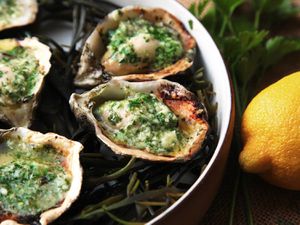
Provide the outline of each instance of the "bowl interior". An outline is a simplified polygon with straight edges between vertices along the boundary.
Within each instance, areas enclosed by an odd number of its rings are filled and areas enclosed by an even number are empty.
[[[197,62],[201,62],[201,64],[204,68],[207,79],[212,82],[215,93],[215,97],[214,101],[218,104],[217,116],[218,126],[218,132],[219,140],[215,152],[206,168],[191,188],[174,204],[161,214],[149,222],[151,224],[158,221],[180,203],[197,186],[206,175],[220,151],[222,145],[229,126],[232,104],[231,99],[232,99],[229,79],[224,62],[216,45],[209,34],[197,18],[194,17],[189,11],[176,1],[172,0],[157,1],[149,0],[122,0],[117,2],[113,0],[109,0],[107,1],[118,5],[122,7],[132,5],[146,7],[161,7],[177,17],[184,25],[188,31],[192,34],[196,41],[199,49],[198,59],[194,60]],[[193,24],[192,29],[189,25],[189,22]]]
[[[219,51],[211,37],[201,23],[185,8],[175,0],[165,0],[161,1],[145,0],[122,0],[118,1],[112,0],[105,0],[108,2],[119,5],[121,7],[132,5],[146,7],[159,7],[164,9],[174,15],[180,20],[195,39],[197,43],[199,51],[195,60],[195,63],[204,67],[206,77],[213,84],[213,88],[216,94],[214,100],[218,105],[217,113],[218,129],[218,133],[219,139],[214,153],[209,163],[197,180],[181,198],[164,212],[149,222],[151,224],[157,222],[174,208],[180,204],[201,182],[213,165],[216,158],[220,152],[225,139],[225,136],[229,127],[230,119],[232,108],[232,99],[229,79],[224,62]],[[43,27],[39,28],[39,33],[50,37],[62,45],[67,45],[71,42],[72,28],[72,24],[68,23],[55,23],[55,21],[50,21],[48,25]],[[189,25],[189,22],[193,24],[192,29]],[[47,28],[51,26],[51,30]]]

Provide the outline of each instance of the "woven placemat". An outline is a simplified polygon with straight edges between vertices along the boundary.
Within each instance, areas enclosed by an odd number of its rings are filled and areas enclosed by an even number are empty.
[[[300,192],[281,189],[268,184],[255,175],[243,174],[242,179],[247,186],[249,196],[249,200],[254,224],[259,225],[300,225]],[[231,205],[233,189],[234,187],[236,170],[232,165],[233,160],[230,159],[223,182],[220,188],[219,192],[212,205],[205,216],[201,224],[202,225],[220,225],[229,224],[230,209]],[[245,197],[241,187],[240,187],[237,197],[235,210],[233,224],[240,225],[247,224]]]

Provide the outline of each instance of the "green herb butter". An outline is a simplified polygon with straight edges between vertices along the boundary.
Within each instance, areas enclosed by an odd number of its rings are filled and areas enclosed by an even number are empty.
[[[185,137],[178,127],[178,119],[174,113],[164,104],[157,99],[155,95],[143,93],[137,93],[123,100],[116,101],[110,100],[94,108],[94,114],[99,121],[100,124],[111,139],[120,144],[140,149],[145,149],[155,154],[166,154],[178,151],[184,143]]]
[[[47,146],[39,146],[21,142],[17,140],[6,140],[1,143],[0,148],[0,210],[11,213],[24,216],[29,215],[35,215],[55,206],[63,200],[66,192],[70,186],[70,178],[62,166],[63,158],[59,153],[51,147]]]
[[[15,18],[19,16],[21,12],[20,13],[20,8],[19,8],[16,0],[1,0],[0,3],[0,23],[6,23]]]
[[[150,70],[153,71],[159,70],[172,64],[181,58],[184,52],[182,44],[180,40],[179,35],[176,31],[167,26],[162,23],[156,23],[154,24],[141,18],[136,18],[120,22],[118,29],[108,31],[108,52],[110,52],[110,59],[119,63],[134,64],[142,64]]]
[[[27,48],[18,46],[8,51],[0,51],[0,105],[5,105],[9,102],[13,103],[11,104],[22,102],[29,99],[33,96],[33,91],[38,79],[39,75],[39,65],[38,61]]]

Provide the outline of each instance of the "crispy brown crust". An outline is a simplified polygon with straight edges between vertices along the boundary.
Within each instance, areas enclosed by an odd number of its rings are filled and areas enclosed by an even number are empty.
[[[46,225],[54,220],[60,216],[64,212],[68,209],[78,196],[81,188],[82,178],[82,169],[80,165],[79,158],[79,154],[83,147],[80,143],[70,140],[62,136],[52,133],[42,134],[38,132],[32,131],[25,128],[13,128],[8,130],[0,130],[0,137],[4,136],[20,136],[25,142],[32,143],[48,145],[52,146],[56,150],[65,157],[64,166],[66,170],[72,177],[71,182],[70,188],[61,204],[54,208],[48,210],[37,216],[39,221],[41,225]],[[21,218],[20,216],[8,213],[0,215],[0,225],[8,225],[27,224],[27,222],[22,222],[32,218]]]
[[[79,71],[75,78],[74,82],[76,86],[90,87],[95,86],[103,82],[102,76],[105,69],[100,67],[101,59],[106,50],[106,46],[104,46],[104,42],[102,37],[108,30],[117,28],[120,21],[141,16],[150,21],[155,22],[160,21],[176,30],[179,34],[186,54],[183,58],[179,60],[175,63],[159,71],[142,74],[131,74],[119,76],[113,76],[112,74],[113,79],[119,79],[131,81],[140,81],[157,80],[169,76],[179,74],[193,65],[193,59],[196,43],[194,39],[187,31],[184,26],[175,16],[164,10],[159,8],[145,8],[134,6],[130,6],[116,10],[109,14],[103,22],[99,24],[87,40],[84,47],[81,58]],[[99,64],[100,65],[96,68],[95,64]]]
[[[168,162],[189,160],[195,153],[199,151],[207,133],[209,127],[204,118],[206,117],[206,112],[203,106],[191,92],[187,91],[184,87],[177,83],[164,80],[160,80],[144,82],[136,82],[132,83],[120,80],[113,80],[105,84],[100,85],[88,92],[81,95],[73,94],[70,99],[70,104],[75,116],[79,119],[92,125],[98,138],[111,148],[115,153],[125,155],[131,155],[140,158],[153,161],[163,161]],[[154,93],[159,98],[180,118],[186,120],[184,124],[190,131],[193,138],[193,142],[189,146],[172,156],[156,155],[145,150],[136,149],[115,143],[107,137],[93,114],[93,102],[98,101],[102,98],[106,99],[114,99],[113,95],[119,95],[121,91],[120,90],[125,87],[127,87],[134,91],[139,92]]]

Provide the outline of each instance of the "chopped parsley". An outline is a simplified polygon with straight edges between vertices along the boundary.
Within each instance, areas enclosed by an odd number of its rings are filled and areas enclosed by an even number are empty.
[[[115,112],[112,112],[109,116],[108,118],[109,122],[113,125],[115,125],[121,121],[122,120],[120,116]]]
[[[63,159],[61,155],[56,152],[51,146],[38,146],[20,142],[16,140],[8,140],[1,143],[0,154],[0,210],[10,213],[13,213],[24,216],[29,215],[35,215],[55,206],[64,198],[65,192],[69,189],[70,183],[69,178],[61,164]]]
[[[3,52],[4,51],[0,51],[0,66],[9,68],[9,71],[1,71],[0,76],[0,105],[5,105],[8,103],[3,100],[8,98],[10,102],[15,103],[19,103],[31,98],[33,95],[33,90],[37,82],[39,73],[39,66],[38,61],[25,47],[17,46],[11,50]],[[11,72],[14,76],[12,78]]]
[[[123,100],[115,101],[107,101],[94,109],[94,113],[96,117],[102,123],[99,123],[104,129],[109,137],[118,143],[127,145],[127,146],[141,149],[145,149],[155,154],[171,154],[179,150],[182,146],[185,140],[184,135],[178,126],[178,119],[174,113],[164,104],[157,99],[155,95],[146,93],[137,93]]]
[[[111,54],[109,58],[120,63],[124,63],[136,65],[139,64],[144,63],[146,68],[151,71],[156,71],[166,67],[172,64],[181,58],[183,54],[183,47],[177,32],[169,27],[161,23],[156,23],[154,24],[144,19],[140,18],[136,18],[120,22],[119,27],[114,30],[110,30],[108,33],[108,50]],[[147,56],[140,57],[135,50],[134,45],[134,38],[140,35],[143,35],[145,43],[149,43],[150,41],[154,41],[159,44],[157,44],[154,51],[155,53],[154,58]]]
[[[18,16],[20,14],[20,10],[17,4],[17,1],[15,0],[1,0],[0,3],[0,25],[2,21],[6,23]]]

